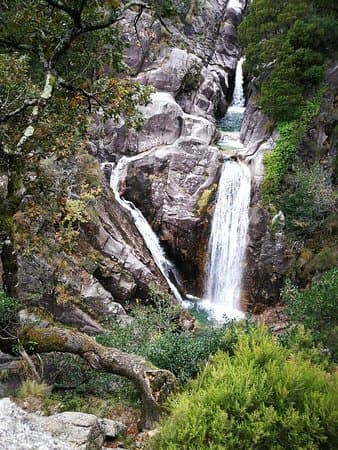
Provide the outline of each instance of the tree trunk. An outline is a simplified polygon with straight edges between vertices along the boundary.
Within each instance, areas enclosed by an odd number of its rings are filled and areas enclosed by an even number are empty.
[[[126,353],[114,348],[105,347],[95,342],[95,340],[85,334],[55,327],[50,327],[41,329],[31,328],[27,328],[23,330],[19,338],[23,346],[29,343],[29,348],[34,348],[34,353],[41,352],[50,352],[54,351],[77,354],[87,361],[90,366],[96,370],[115,374],[126,377],[132,381],[141,393],[142,407],[142,416],[140,426],[141,429],[148,429],[153,428],[155,424],[159,419],[163,410],[163,402],[175,386],[176,381],[174,375],[169,371],[156,368],[139,356]]]

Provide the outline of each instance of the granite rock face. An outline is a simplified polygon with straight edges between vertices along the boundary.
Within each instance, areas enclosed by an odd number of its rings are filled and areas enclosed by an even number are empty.
[[[220,168],[222,164],[222,157],[217,150],[198,139],[182,138],[172,145],[155,148],[153,152],[130,163],[127,172],[122,188],[123,195],[130,200],[140,209],[159,236],[161,241],[171,257],[181,270],[182,274],[190,287],[197,287],[204,270],[204,255],[207,244],[208,219],[207,212],[208,205],[217,186]]]
[[[296,241],[290,242],[291,237],[285,229],[285,218],[281,210],[274,217],[263,207],[261,196],[261,184],[263,180],[264,172],[263,158],[265,153],[273,150],[278,137],[278,133],[253,99],[252,94],[246,109],[241,132],[241,137],[244,147],[239,156],[247,163],[250,168],[253,182],[251,196],[250,221],[248,236],[248,243],[243,281],[244,296],[250,310],[261,312],[266,306],[275,305],[279,303],[281,289],[284,284],[287,273],[291,273],[295,282],[305,286],[312,281],[310,270],[305,280],[302,273],[296,273],[297,259],[299,259],[299,264],[303,265],[300,248],[302,244]],[[311,160],[319,162],[325,171],[327,180],[334,180],[334,162],[336,155],[336,138],[335,126],[338,120],[336,99],[337,95],[338,68],[334,65],[327,70],[325,82],[328,87],[322,101],[320,112],[312,121],[305,135],[299,144],[297,150],[297,161],[308,165]],[[314,252],[313,258],[317,257]]]
[[[87,221],[81,224],[80,244],[76,252],[57,251],[58,247],[50,238],[47,242],[52,230],[47,228],[40,232],[42,243],[46,241],[50,246],[49,250],[44,246],[28,257],[18,253],[18,282],[17,289],[19,298],[27,305],[32,303],[41,305],[58,320],[89,334],[103,333],[103,328],[98,322],[101,318],[128,324],[129,318],[121,305],[131,301],[136,297],[147,300],[151,289],[168,292],[165,280],[153,261],[129,214],[119,205],[102,177],[103,194],[88,211]],[[32,218],[26,225],[32,230],[36,225]]]
[[[188,288],[196,292],[202,281],[206,254],[206,246],[211,207],[222,161],[220,154],[213,145],[218,139],[214,116],[226,112],[235,66],[240,52],[235,29],[241,18],[247,2],[241,0],[239,8],[227,7],[228,2],[224,0],[208,0],[201,5],[192,1],[192,8],[183,12],[182,23],[167,20],[164,26],[157,18],[145,13],[137,21],[137,12],[131,11],[121,23],[123,39],[130,44],[125,50],[125,61],[129,66],[136,81],[155,87],[149,105],[143,107],[144,127],[139,133],[128,129],[125,124],[107,120],[99,111],[93,119],[88,137],[88,150],[98,161],[116,163],[122,156],[141,155],[127,170],[127,177],[121,182],[121,189],[126,197],[134,202],[153,226],[169,254],[182,270]],[[88,207],[86,220],[74,224],[73,230],[78,236],[70,249],[64,250],[59,228],[64,212],[57,212],[57,217],[48,222],[42,214],[30,215],[29,194],[25,197],[18,215],[18,276],[17,290],[19,298],[28,306],[33,304],[45,307],[56,319],[90,334],[103,333],[103,328],[99,322],[103,315],[117,321],[129,321],[122,307],[138,298],[147,302],[151,289],[168,293],[167,284],[154,262],[130,215],[116,200],[98,164],[91,158],[82,167],[79,161],[59,162],[52,159],[43,162],[47,179],[54,179],[55,197],[77,201],[82,194],[78,187],[86,184],[85,175],[88,170],[103,191]],[[7,189],[6,178],[0,177],[0,198]],[[32,245],[27,243],[27,234],[35,239]],[[43,187],[37,197],[45,198]],[[64,177],[63,187],[59,177]]]
[[[251,96],[248,102],[245,112],[241,132],[241,139],[243,143],[243,149],[238,156],[246,162],[251,172],[252,181],[251,194],[251,205],[249,213],[248,241],[243,279],[243,295],[250,311],[258,313],[262,311],[266,305],[277,304],[280,298],[280,290],[283,284],[286,271],[288,267],[287,244],[283,225],[279,227],[271,227],[271,218],[267,211],[263,208],[261,198],[261,186],[264,175],[263,157],[266,152],[273,151],[278,134],[273,128],[269,127],[269,120],[262,112]]]
[[[46,417],[34,414],[29,414],[20,408],[7,398],[0,399],[0,442],[4,450],[70,450],[74,449],[83,450],[99,450],[103,448],[103,444],[106,437],[113,438],[117,437],[119,433],[123,433],[126,429],[125,425],[119,422],[106,419],[100,419],[91,414],[75,412],[66,412]]]
[[[122,156],[140,155],[137,159],[130,161],[125,179],[121,180],[120,189],[122,194],[139,208],[157,233],[168,254],[181,270],[188,291],[198,292],[203,282],[211,204],[214,196],[222,163],[222,156],[213,145],[220,138],[215,126],[215,118],[225,113],[232,88],[236,64],[240,54],[236,31],[236,27],[240,21],[247,1],[236,2],[236,8],[221,0],[207,0],[198,12],[186,11],[182,25],[168,21],[166,30],[152,31],[153,44],[144,42],[142,34],[135,49],[136,55],[132,56],[136,36],[130,38],[131,45],[126,56],[126,61],[134,67],[138,64],[136,80],[145,85],[152,85],[155,89],[148,106],[141,108],[145,120],[141,132],[127,131],[123,123],[116,124],[111,120],[106,121],[101,117],[95,117],[92,123],[89,139],[89,150],[102,161],[116,161]],[[159,38],[169,31],[171,35],[171,45],[165,43],[158,49]],[[147,56],[142,60],[137,56],[142,45],[146,50]]]

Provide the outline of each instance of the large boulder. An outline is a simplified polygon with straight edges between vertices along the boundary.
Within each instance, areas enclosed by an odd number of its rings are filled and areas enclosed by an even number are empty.
[[[0,400],[0,437],[1,447],[5,450],[98,450],[102,449],[106,437],[110,438],[116,438],[119,433],[125,432],[126,428],[122,423],[106,419],[100,419],[94,415],[77,412],[66,412],[46,417],[34,414],[28,414],[7,398]]]
[[[129,163],[125,180],[122,184],[123,195],[130,200],[140,209],[159,235],[160,239],[174,260],[182,270],[189,286],[196,286],[203,276],[207,241],[207,215],[208,207],[215,191],[223,158],[217,149],[208,145],[199,139],[183,138],[171,146],[157,148],[152,152]]]
[[[202,67],[202,60],[193,54],[178,48],[174,48],[167,51],[160,61],[156,61],[156,68],[148,70],[139,74],[137,80],[142,84],[154,86],[157,90],[177,94],[179,91],[192,90],[198,85],[200,74]]]

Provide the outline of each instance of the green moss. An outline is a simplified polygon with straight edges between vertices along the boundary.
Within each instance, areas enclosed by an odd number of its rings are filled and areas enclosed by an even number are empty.
[[[207,208],[214,193],[217,189],[217,184],[213,184],[209,189],[205,189],[202,193],[197,203],[196,209],[195,213],[199,216],[203,215],[205,213]]]
[[[44,351],[56,351],[60,350],[60,351],[64,350],[64,346],[66,338],[64,338],[59,334],[52,334],[54,332],[46,333],[46,329],[39,329],[31,327],[26,327],[23,331],[20,338],[24,345],[34,343],[38,344],[39,346],[43,346]]]

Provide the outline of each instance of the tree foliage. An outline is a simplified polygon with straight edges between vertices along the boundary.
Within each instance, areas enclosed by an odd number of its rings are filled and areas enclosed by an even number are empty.
[[[313,283],[309,289],[303,290],[299,290],[288,282],[283,292],[283,296],[287,303],[287,312],[291,320],[302,324],[313,332],[317,341],[321,342],[332,350],[334,359],[337,359],[338,321],[338,310],[337,306],[338,290],[338,269],[334,268],[324,274],[320,280]]]
[[[123,45],[120,36],[119,23],[124,20],[126,11],[132,7],[137,19],[145,10],[162,20],[162,16],[171,14],[170,1],[162,2],[152,1],[123,3],[119,1],[69,0],[10,0],[0,4],[0,171],[6,180],[6,192],[0,206],[0,244],[4,273],[4,287],[10,295],[16,296],[16,269],[15,251],[16,215],[21,211],[23,196],[29,196],[31,204],[36,199],[36,188],[41,183],[42,161],[53,159],[57,162],[66,161],[84,148],[84,142],[89,113],[99,111],[116,120],[123,120],[128,127],[140,128],[143,122],[137,106],[149,102],[149,88],[137,84],[129,77],[122,58]],[[64,209],[67,216],[67,209],[75,194],[68,189],[67,198],[59,200],[60,210]],[[56,222],[61,212],[57,211]]]
[[[254,0],[249,7],[249,13],[246,19],[239,27],[241,40],[245,48],[246,64],[247,69],[256,77],[256,81],[261,88],[261,104],[264,111],[277,122],[298,119],[306,96],[313,86],[317,85],[322,79],[325,68],[325,58],[330,57],[337,51],[338,32],[337,9],[333,2],[327,2],[327,7],[323,8],[321,2],[309,0],[274,1],[270,0]]]

